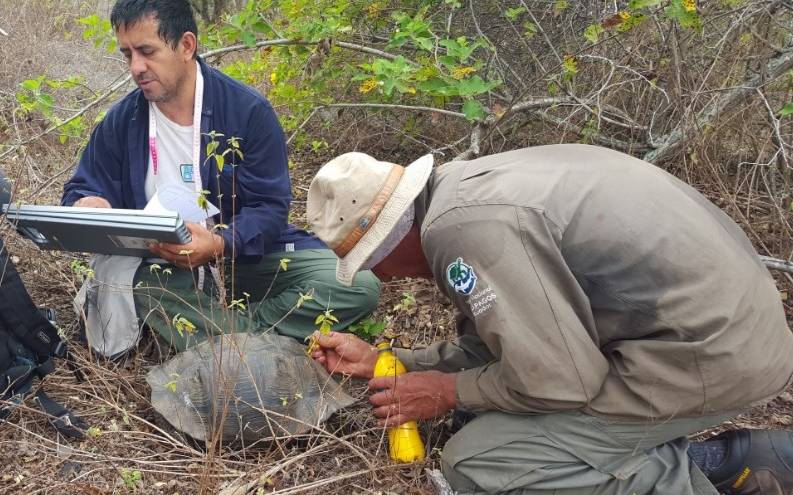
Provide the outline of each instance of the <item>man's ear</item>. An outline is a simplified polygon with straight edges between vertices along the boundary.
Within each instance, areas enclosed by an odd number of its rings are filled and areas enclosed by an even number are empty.
[[[179,42],[178,48],[180,52],[183,55],[185,63],[193,59],[197,49],[197,41],[196,37],[194,33],[188,31],[183,34]]]

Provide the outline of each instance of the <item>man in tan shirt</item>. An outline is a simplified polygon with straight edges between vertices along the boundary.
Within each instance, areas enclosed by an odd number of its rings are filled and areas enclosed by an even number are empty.
[[[396,351],[411,373],[400,377],[372,379],[374,412],[385,426],[439,415],[456,408],[477,416],[447,443],[443,456],[444,475],[460,493],[503,493],[704,494],[729,493],[793,494],[793,442],[786,432],[733,432],[690,447],[686,435],[717,424],[783,391],[793,377],[793,336],[787,326],[776,287],[742,230],[694,189],[651,164],[608,149],[582,145],[552,145],[525,149],[432,168],[431,156],[404,168],[356,152],[340,156],[321,169],[312,183],[307,204],[311,228],[338,254],[337,279],[346,284],[359,269],[372,268],[379,278],[431,276],[458,309],[458,339],[421,349]],[[371,378],[376,352],[350,335],[333,334],[319,338],[320,348],[313,356],[331,371]]]

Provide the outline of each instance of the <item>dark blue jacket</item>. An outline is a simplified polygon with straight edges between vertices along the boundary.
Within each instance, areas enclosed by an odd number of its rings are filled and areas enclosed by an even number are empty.
[[[307,233],[287,224],[291,193],[286,146],[283,132],[272,107],[261,94],[199,61],[204,79],[204,95],[201,124],[202,139],[200,169],[203,188],[210,191],[208,199],[219,207],[222,213],[215,217],[215,222],[227,224],[229,228],[220,231],[225,240],[227,257],[234,253],[241,262],[255,262],[264,254],[283,251],[287,243],[293,243],[296,249],[324,247],[321,241]],[[144,188],[149,160],[148,137],[148,102],[137,88],[114,105],[94,130],[73,177],[65,184],[62,204],[70,205],[85,195],[104,197],[114,208],[143,209],[147,203]],[[231,163],[231,155],[226,156],[227,162],[219,176],[214,160],[206,163],[206,147],[210,140],[209,131],[223,133],[217,153],[222,153],[230,136],[238,137],[244,157],[234,168]]]

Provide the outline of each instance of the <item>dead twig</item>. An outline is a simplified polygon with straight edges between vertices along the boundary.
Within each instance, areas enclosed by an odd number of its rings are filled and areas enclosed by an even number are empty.
[[[750,79],[743,85],[732,90],[714,99],[692,119],[692,122],[682,122],[671,132],[658,140],[659,147],[644,156],[644,160],[653,163],[659,162],[671,155],[697,135],[697,129],[711,122],[723,114],[728,108],[736,107],[738,103],[763,86],[776,79],[793,67],[793,47],[788,46],[785,52],[769,61],[765,71],[761,71]]]

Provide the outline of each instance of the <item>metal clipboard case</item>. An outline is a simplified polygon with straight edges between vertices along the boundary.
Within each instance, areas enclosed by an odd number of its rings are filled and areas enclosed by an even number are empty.
[[[139,210],[23,205],[2,205],[6,217],[20,233],[32,241],[41,249],[145,257],[152,256],[147,245],[157,242],[184,244],[191,241],[191,235],[178,213],[150,213]]]

